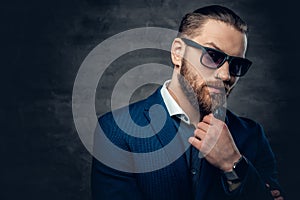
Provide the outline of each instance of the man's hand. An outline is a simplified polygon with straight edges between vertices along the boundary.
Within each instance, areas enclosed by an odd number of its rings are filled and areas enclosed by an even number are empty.
[[[271,194],[274,198],[274,200],[284,200],[284,199],[281,195],[280,191],[275,189],[274,190],[270,190]],[[266,186],[269,190],[270,189],[270,185],[268,184],[266,184]]]
[[[199,122],[195,131],[194,132],[194,136],[189,138],[189,142],[201,152],[208,162],[215,166],[224,171],[231,171],[233,166],[236,161],[238,161],[241,156],[237,148],[229,130],[227,126],[223,121],[219,120],[212,115],[214,114],[209,114],[203,118],[202,122]]]

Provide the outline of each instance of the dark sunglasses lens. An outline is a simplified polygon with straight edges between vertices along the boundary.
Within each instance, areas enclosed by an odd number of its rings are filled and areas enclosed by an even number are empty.
[[[220,52],[216,51],[212,49],[206,49],[206,50],[203,54],[201,58],[201,63],[207,67],[212,68],[218,68],[220,64],[224,61],[225,57],[225,55]]]
[[[251,62],[245,59],[239,58],[235,58],[231,60],[230,65],[230,74],[236,76],[241,76],[245,75],[249,68],[251,64]]]

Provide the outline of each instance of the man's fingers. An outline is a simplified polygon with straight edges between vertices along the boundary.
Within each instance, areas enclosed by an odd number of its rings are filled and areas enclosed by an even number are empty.
[[[277,197],[273,200],[284,200],[284,199],[281,195],[280,197]]]
[[[280,196],[280,191],[278,190],[271,190],[271,193],[273,197],[277,197]]]
[[[195,137],[190,137],[188,140],[191,145],[192,145],[199,150],[201,149],[202,141],[201,141]]]
[[[195,137],[201,140],[203,140],[206,134],[206,132],[201,129],[195,129],[194,134]]]
[[[212,124],[212,121],[213,115],[211,112],[211,114],[204,116],[203,120],[201,121],[208,124]]]
[[[279,190],[271,190],[271,192],[270,190],[271,194],[274,198],[274,200],[283,200],[285,199],[281,196],[279,195],[281,194]],[[266,182],[266,187],[270,189],[270,185],[267,183]]]
[[[222,121],[214,117],[212,113],[211,114],[204,116],[203,120],[201,121],[203,122],[210,125],[217,124],[218,124],[218,122]]]
[[[208,128],[209,130],[210,125],[204,122],[200,122],[197,124],[197,128],[198,128],[206,132],[207,132]]]

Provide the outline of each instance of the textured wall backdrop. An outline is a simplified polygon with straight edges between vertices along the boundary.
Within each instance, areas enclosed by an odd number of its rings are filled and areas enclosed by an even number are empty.
[[[179,1],[163,0],[129,0],[125,1],[117,0],[74,0],[20,1],[14,0],[0,3],[1,35],[1,69],[0,150],[1,154],[0,175],[0,199],[39,199],[48,200],[59,199],[86,200],[90,199],[90,171],[91,157],[82,144],[77,134],[72,117],[72,90],[77,71],[85,57],[94,47],[107,38],[122,31],[134,28],[152,26],[164,27],[176,30],[183,14],[204,5],[218,3],[232,8],[248,22],[250,27],[248,56],[254,63],[247,76],[240,81],[229,100],[229,107],[238,114],[254,119],[263,125],[278,160],[280,180],[290,199],[296,198],[299,175],[297,166],[299,141],[299,120],[298,92],[299,56],[297,36],[295,29],[297,8],[287,1],[281,3],[274,1],[246,0],[218,0],[214,1],[204,0]],[[168,53],[149,49],[130,53],[114,62],[107,72],[107,76],[100,81],[96,101],[97,113],[102,114],[108,110],[112,83],[129,68],[143,63],[154,62],[170,64]],[[132,100],[146,97],[154,86],[148,85],[138,90]]]

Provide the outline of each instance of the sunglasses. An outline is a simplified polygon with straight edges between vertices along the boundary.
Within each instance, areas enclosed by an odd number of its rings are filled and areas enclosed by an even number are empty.
[[[200,63],[206,67],[213,69],[216,69],[220,67],[227,61],[228,61],[229,65],[229,69],[230,75],[238,77],[244,76],[250,67],[252,63],[251,61],[245,58],[230,56],[221,51],[211,48],[203,46],[191,40],[185,38],[181,38],[187,46],[193,47],[202,50],[202,54],[200,58]]]

